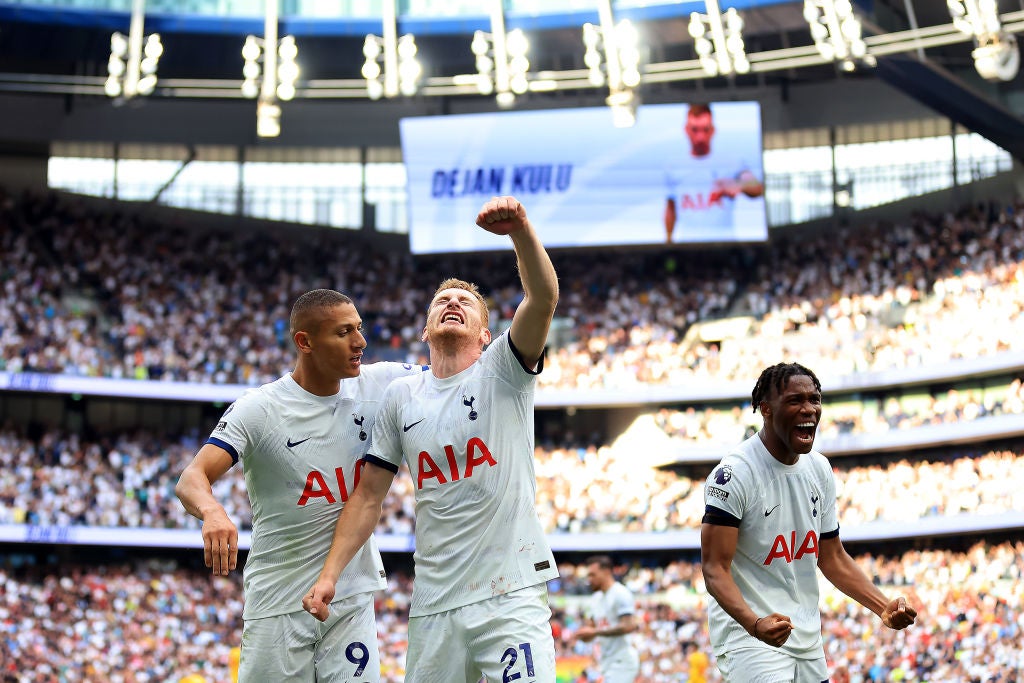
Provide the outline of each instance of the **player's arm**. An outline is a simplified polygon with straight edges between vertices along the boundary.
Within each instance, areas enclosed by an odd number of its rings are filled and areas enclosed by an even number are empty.
[[[756,177],[754,173],[748,170],[743,170],[737,177],[740,192],[749,197],[761,197],[764,193],[764,184]]]
[[[738,526],[710,523],[706,520],[701,527],[701,554],[702,570],[708,592],[729,615],[753,637],[766,643],[777,647],[786,642],[792,629],[792,624],[788,616],[776,613],[769,615],[757,615],[745,600],[731,573],[731,569],[737,546],[739,534]]]
[[[677,219],[677,213],[675,200],[670,197],[666,200],[666,204],[664,214],[664,225],[669,242],[671,238]]]
[[[616,624],[609,626],[601,627],[597,627],[592,619],[587,619],[584,626],[576,630],[576,637],[580,640],[587,642],[598,636],[603,637],[620,636],[629,634],[637,630],[637,624],[633,614],[625,614],[620,616]]]
[[[733,199],[740,194],[750,197],[761,197],[764,192],[764,186],[750,170],[743,170],[731,178],[721,178],[715,181],[711,198],[725,196]]]
[[[227,472],[235,462],[228,450],[207,442],[198,452],[191,463],[183,471],[175,487],[175,494],[187,512],[202,521],[202,534],[204,545],[204,561],[207,567],[211,567],[214,574],[226,575],[237,567],[238,543],[238,532],[223,506],[214,498],[211,485]]]
[[[544,350],[549,329],[559,297],[557,276],[549,256],[527,217],[525,209],[514,197],[501,197],[493,199],[485,205],[477,217],[477,225],[491,233],[510,236],[516,253],[524,296],[513,317],[509,334],[526,365],[535,368]]]
[[[908,605],[905,597],[901,596],[891,600],[880,591],[846,551],[839,537],[835,536],[820,538],[818,566],[824,576],[838,589],[880,617],[883,623],[890,628],[900,630],[914,623],[917,613],[913,608]]]
[[[337,520],[330,550],[316,582],[302,599],[304,609],[321,621],[325,621],[329,615],[329,604],[334,597],[336,584],[344,569],[369,538],[378,522],[382,511],[382,505],[397,472],[376,464],[374,460],[369,460],[363,469],[360,480]]]

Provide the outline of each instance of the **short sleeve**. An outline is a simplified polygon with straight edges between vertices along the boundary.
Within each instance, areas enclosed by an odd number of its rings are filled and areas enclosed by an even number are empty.
[[[836,483],[834,474],[826,458],[821,455],[821,473],[823,497],[823,502],[821,524],[821,533],[828,534],[837,531],[839,527]]]
[[[628,589],[624,587],[615,591],[613,610],[614,614],[617,619],[627,615],[633,615],[635,612],[635,602],[632,595]]]
[[[752,483],[743,481],[745,477],[749,478],[750,470],[730,458],[726,458],[710,473],[706,480],[704,490],[705,505],[720,510],[737,519],[742,519],[745,513],[747,497],[747,489]]]
[[[208,438],[206,442],[221,447],[230,454],[234,463],[244,459],[245,455],[253,450],[260,440],[267,421],[266,410],[258,390],[249,390],[227,408]]]
[[[528,391],[535,384],[536,376],[543,368],[544,357],[543,353],[536,371],[528,370],[523,364],[513,346],[507,330],[491,343],[485,351],[481,359],[487,369],[505,382],[520,391]]]
[[[399,426],[400,416],[400,409],[408,390],[404,383],[390,383],[384,393],[380,409],[375,420],[368,449],[367,460],[378,465],[397,472],[402,463],[403,453]]]

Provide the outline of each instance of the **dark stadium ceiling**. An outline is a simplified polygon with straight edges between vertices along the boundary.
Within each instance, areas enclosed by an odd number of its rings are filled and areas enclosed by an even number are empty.
[[[688,28],[689,12],[703,7],[703,2],[685,2],[624,10],[615,16],[631,18],[638,26],[642,44],[641,91],[652,94],[697,88],[726,88],[835,79],[840,71],[836,63],[825,62],[816,52],[800,2],[773,0],[721,1],[722,9],[737,4],[744,21],[743,35],[752,67],[750,74],[708,78],[700,69]],[[26,9],[25,3],[0,3],[0,91],[103,96],[112,29],[127,32],[129,14]],[[164,48],[159,64],[155,97],[240,97],[242,60],[240,52],[245,33],[262,33],[259,19],[208,18],[198,23],[167,15],[148,15],[145,32],[160,31]],[[858,0],[855,4],[871,54],[920,55],[984,90],[985,94],[1020,110],[1008,95],[1021,90],[1021,75],[1008,83],[986,84],[973,72],[972,40],[953,30],[945,0]],[[301,73],[297,86],[297,98],[366,98],[365,84],[360,75],[364,32],[382,32],[373,22],[304,22],[299,18],[282,17],[282,34],[290,30],[297,35]],[[452,84],[453,75],[476,73],[474,57],[469,48],[473,29],[488,28],[487,16],[435,23],[423,20],[399,23],[400,34],[420,27],[416,40],[425,77],[416,96],[481,96],[472,86]],[[507,28],[523,27],[530,40],[530,73],[553,72],[566,89],[599,90],[587,82],[580,25],[586,21],[597,22],[597,11],[563,15],[562,22],[508,15]],[[1005,28],[1012,33],[1024,32],[1024,0],[1000,0],[998,6]],[[873,77],[871,68],[841,75],[846,78]],[[557,93],[530,92],[529,98],[557,97]]]

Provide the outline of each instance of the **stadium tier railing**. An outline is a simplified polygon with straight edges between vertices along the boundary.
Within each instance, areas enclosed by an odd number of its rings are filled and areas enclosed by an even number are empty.
[[[0,391],[20,391],[181,401],[232,402],[250,387],[246,385],[124,379],[27,372],[0,371]],[[594,408],[718,402],[739,402],[749,399],[752,382],[719,380],[712,378],[697,378],[682,385],[644,385],[627,389],[558,389],[542,388],[537,391],[536,406],[540,408],[590,407]],[[1024,351],[1009,351],[976,358],[955,360],[939,365],[866,372],[822,379],[823,390],[827,395],[901,388],[974,379],[1024,370]]]
[[[201,551],[203,542],[197,529],[169,529],[69,526],[50,526],[6,524],[0,526],[0,543],[25,543],[79,546],[104,546],[195,549]],[[842,528],[841,537],[849,542],[880,541],[941,536],[963,536],[1024,528],[1024,511],[1015,510],[997,514],[980,515],[963,513],[950,516],[939,516],[910,521],[878,521]],[[609,552],[675,550],[696,550],[700,548],[700,532],[696,528],[661,532],[575,533],[551,533],[548,538],[554,552]],[[412,553],[416,545],[412,534],[378,534],[374,535],[381,551],[388,553]],[[239,532],[239,549],[249,550],[251,538],[250,531]]]
[[[1024,435],[1024,414],[1004,414],[948,423],[890,430],[882,433],[845,434],[837,437],[816,439],[814,448],[830,457],[835,457],[939,448],[953,445],[975,443],[1014,438]],[[713,463],[721,459],[729,451],[729,446],[720,444],[692,445],[669,442],[662,447],[663,457],[653,464],[659,465]]]

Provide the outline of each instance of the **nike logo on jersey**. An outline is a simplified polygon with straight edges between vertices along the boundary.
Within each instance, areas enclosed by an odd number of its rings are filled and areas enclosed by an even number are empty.
[[[778,504],[769,510],[765,510],[764,515],[766,517],[767,517],[775,511],[780,505],[781,504]]]
[[[307,438],[294,442],[289,439],[286,442],[288,448],[292,448],[303,443],[312,437],[307,437]]]
[[[403,432],[407,432],[414,427],[420,423],[425,420],[425,418],[421,418],[421,419],[417,421],[410,424],[404,425],[403,426]]]

